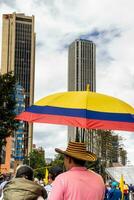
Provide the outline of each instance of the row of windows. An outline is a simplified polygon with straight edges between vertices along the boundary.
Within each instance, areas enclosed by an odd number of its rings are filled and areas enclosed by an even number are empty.
[[[16,30],[22,29],[31,30],[32,28],[32,24],[27,24],[16,22]]]
[[[14,158],[15,160],[19,160],[24,159],[24,153],[23,152],[19,152],[15,154]]]
[[[23,49],[22,50],[24,49],[25,50],[30,50],[31,48],[31,39],[23,38],[16,38],[15,43],[15,48],[19,50]]]
[[[31,52],[31,42],[27,42],[23,43],[19,42],[16,41],[15,46],[15,52],[17,53],[21,52],[25,52],[30,54]]]
[[[32,22],[32,19],[24,18],[20,17],[16,17],[16,20],[21,21],[28,22]]]
[[[23,68],[25,68],[29,67],[31,62],[31,58],[30,55],[22,53],[21,54],[21,55],[17,57],[15,61],[15,65],[19,66],[20,65],[22,66],[25,65],[23,66],[27,65],[27,66]],[[23,56],[24,57],[21,56],[22,54]]]
[[[21,23],[16,23],[16,31],[18,31],[22,30],[23,32],[23,30],[27,32],[28,33],[30,33],[32,30],[32,25],[25,24]]]
[[[18,101],[18,106],[23,106],[23,103],[25,100],[24,96],[21,96],[17,94],[15,100],[16,98],[17,103]]]
[[[16,40],[19,41],[19,40],[22,41],[26,41],[24,40],[28,41],[31,41],[31,37],[32,39],[31,34],[28,34],[24,32],[16,32]]]
[[[18,67],[18,70],[16,70],[16,75],[20,75],[20,79],[21,77],[20,81],[21,79],[26,81],[27,81],[27,82],[31,80],[29,79],[30,69],[26,67],[28,66],[26,64],[25,66],[22,62],[22,66],[19,62],[17,63],[16,64],[17,67],[17,64],[21,65]]]
[[[15,62],[15,66],[19,66],[19,72],[21,70],[20,74],[22,71],[24,74],[29,72],[30,69],[27,67],[30,66],[31,60],[27,60],[21,59]],[[17,69],[16,71],[18,71]]]
[[[28,28],[19,28],[17,29],[16,30],[16,36],[23,36],[23,35],[27,36],[27,38],[31,37],[32,32],[31,28],[26,29]]]
[[[18,73],[15,73],[16,78],[17,76],[17,81],[21,83],[21,84],[25,89],[25,93],[27,94],[28,93],[29,95],[30,89],[30,74],[25,75],[27,74],[20,74],[18,70]]]
[[[17,31],[16,32],[16,36],[17,40],[19,38],[24,38],[24,37],[29,40],[30,39],[32,35],[31,36],[32,32],[30,30],[29,32],[26,30],[19,30]]]
[[[17,34],[15,40],[16,38],[17,43],[21,42],[20,43],[28,42],[26,43],[31,42],[31,38],[32,39],[30,34],[28,37],[24,34]]]
[[[24,32],[16,32],[16,40],[23,40],[21,41],[26,40],[30,41],[32,37],[31,38],[31,34],[26,35],[28,34]]]

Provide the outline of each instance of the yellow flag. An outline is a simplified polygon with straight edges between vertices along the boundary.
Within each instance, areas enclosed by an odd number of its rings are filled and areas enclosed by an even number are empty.
[[[48,175],[49,173],[47,167],[45,169],[45,178],[44,179],[45,185],[48,184]]]
[[[122,173],[120,180],[120,182],[119,186],[122,193],[122,200],[124,199],[124,178]]]

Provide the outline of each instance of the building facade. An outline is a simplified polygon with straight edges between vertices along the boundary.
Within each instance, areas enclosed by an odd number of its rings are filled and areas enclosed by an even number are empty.
[[[27,107],[33,104],[34,98],[34,84],[35,62],[35,42],[34,21],[34,16],[26,16],[22,13],[15,13],[11,14],[4,14],[3,17],[2,38],[2,48],[1,69],[1,73],[3,74],[12,71],[14,74],[16,78],[19,85],[23,88],[24,88],[25,94],[25,107]],[[32,141],[33,129],[32,125],[28,125],[28,123],[25,123],[24,127],[25,131],[24,140],[24,154],[26,155],[31,151],[32,147]]]
[[[3,146],[2,155],[0,156],[4,157],[2,159],[2,163],[0,167],[1,174],[2,173],[4,173],[13,172],[14,168],[14,138],[10,137],[9,137],[7,138],[6,139],[6,146]]]
[[[96,91],[96,46],[93,42],[88,40],[78,39],[79,40],[75,40],[69,47],[68,60],[68,91],[82,91],[86,90],[87,85],[89,84],[90,88],[90,91]],[[88,137],[93,140],[92,133],[87,133],[85,129],[81,129],[70,127],[68,129],[68,140],[75,141],[78,135],[78,137],[82,140]]]
[[[15,135],[15,142],[14,144],[15,148],[14,157],[15,163],[15,167],[14,167],[15,169],[17,165],[22,164],[25,157],[25,153],[24,155],[25,150],[24,147],[25,147],[24,143],[25,131],[25,123],[23,121],[19,121],[18,129],[16,130]],[[17,84],[16,85],[16,93],[15,98],[17,103],[16,108],[15,110],[16,114],[17,115],[24,111],[25,109],[25,94],[24,89],[21,85]]]

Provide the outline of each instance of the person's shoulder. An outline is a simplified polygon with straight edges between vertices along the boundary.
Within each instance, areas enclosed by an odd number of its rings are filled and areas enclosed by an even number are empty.
[[[55,185],[56,182],[60,183],[64,183],[64,182],[67,178],[68,176],[69,178],[68,172],[70,171],[65,171],[67,172],[64,172],[58,175],[55,179],[52,184],[52,188],[54,183]]]
[[[102,176],[94,171],[89,169],[88,170],[89,174],[93,176],[93,177],[97,177],[102,179]]]
[[[51,186],[53,185],[49,184],[44,187],[46,190],[49,190],[53,187]]]
[[[118,190],[118,193],[122,193],[120,189],[116,189]]]
[[[88,170],[90,179],[91,179],[97,182],[103,186],[104,187],[105,187],[104,182],[104,181],[101,175],[91,170]]]

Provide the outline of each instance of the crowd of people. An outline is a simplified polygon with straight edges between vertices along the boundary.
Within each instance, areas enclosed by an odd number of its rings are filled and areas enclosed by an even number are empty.
[[[65,172],[58,166],[53,167],[49,169],[48,179],[48,183],[46,186],[42,181],[38,181],[36,177],[35,179],[33,170],[30,166],[26,165],[21,165],[17,167],[14,177],[8,176],[5,177],[3,176],[0,177],[0,200],[44,200],[42,199],[49,200],[122,200],[122,193],[117,182],[113,182],[105,187],[104,181],[100,175],[86,168],[85,165],[86,161],[94,162],[97,158],[96,159],[96,155],[86,150],[86,146],[84,143],[76,142],[69,142],[67,149],[65,151],[58,149],[54,149],[59,153],[64,155],[64,165],[66,170]],[[134,188],[131,184],[126,190],[124,187],[124,200],[132,200],[128,197],[134,192]]]
[[[120,184],[120,183],[113,181],[115,182],[111,182],[108,184],[106,184],[105,196],[105,200],[134,200],[134,185],[131,184],[129,185],[124,182],[123,187],[123,191],[121,191]]]

